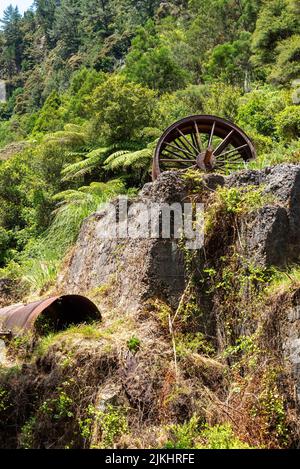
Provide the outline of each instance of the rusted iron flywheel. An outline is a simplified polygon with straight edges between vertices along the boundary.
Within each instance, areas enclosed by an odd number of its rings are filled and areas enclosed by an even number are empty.
[[[179,170],[191,168],[197,168],[203,171],[226,173],[243,167],[245,162],[248,162],[256,157],[256,152],[253,144],[249,137],[238,127],[229,121],[212,115],[194,115],[183,119],[175,123],[165,131],[158,143],[154,156],[152,176],[155,181],[163,171]]]

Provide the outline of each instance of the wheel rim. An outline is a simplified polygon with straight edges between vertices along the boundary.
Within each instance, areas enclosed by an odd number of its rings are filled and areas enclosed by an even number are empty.
[[[178,170],[192,168],[197,168],[203,171],[210,172],[214,171],[222,173],[228,173],[241,167],[247,162],[255,158],[256,154],[254,146],[250,139],[239,127],[227,120],[211,115],[197,115],[190,116],[175,123],[166,130],[159,141],[155,153],[153,165],[153,179],[156,179],[164,171]]]

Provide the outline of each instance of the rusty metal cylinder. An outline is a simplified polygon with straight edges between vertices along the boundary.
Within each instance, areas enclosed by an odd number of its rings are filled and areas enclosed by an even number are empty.
[[[14,305],[0,309],[0,333],[16,335],[32,330],[37,330],[37,324],[47,323],[51,325],[51,330],[56,331],[64,330],[71,325],[101,320],[101,313],[95,304],[87,298],[79,295],[65,295],[58,297],[54,297],[37,301],[26,305],[22,304]]]

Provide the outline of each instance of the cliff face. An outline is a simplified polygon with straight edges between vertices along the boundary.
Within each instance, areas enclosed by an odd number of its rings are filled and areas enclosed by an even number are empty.
[[[297,275],[291,275],[287,269],[300,258],[300,166],[281,165],[260,171],[243,171],[229,176],[165,173],[154,183],[146,186],[133,203],[142,202],[143,206],[135,206],[128,223],[137,228],[146,209],[154,202],[166,203],[203,202],[205,207],[205,239],[203,248],[193,252],[183,249],[180,241],[155,239],[104,239],[99,235],[112,227],[111,213],[105,209],[86,220],[76,245],[57,286],[60,292],[86,294],[96,301],[103,313],[103,325],[96,326],[89,338],[79,331],[58,336],[23,367],[17,377],[1,376],[2,385],[9,391],[14,406],[18,402],[16,383],[22,383],[19,391],[25,411],[21,413],[5,411],[5,420],[17,433],[2,436],[3,445],[19,446],[24,438],[23,426],[32,418],[31,438],[33,447],[58,447],[69,442],[66,426],[78,432],[78,413],[81,420],[87,417],[87,404],[92,404],[97,411],[110,412],[112,408],[127,411],[127,429],[114,435],[119,446],[155,446],[160,439],[163,446],[170,437],[176,447],[174,433],[168,431],[166,425],[187,423],[194,415],[211,425],[229,422],[239,439],[250,446],[282,447],[299,445],[300,353],[300,287]],[[77,417],[61,418],[53,424],[41,409],[41,403],[46,400],[52,410],[63,391],[77,407]],[[99,421],[93,416],[89,438],[75,437],[74,447],[104,444]],[[33,403],[28,401],[34,381],[38,392]],[[76,385],[87,394],[84,402],[75,392]],[[76,383],[65,384],[65,376],[72,376]],[[279,280],[281,274],[273,269],[286,271],[286,280]],[[138,436],[144,432],[149,435],[142,439]],[[62,368],[62,363],[66,363],[66,375]],[[45,437],[46,428],[52,431]]]
[[[207,323],[209,323],[209,331],[217,338],[218,332],[210,329],[216,327],[216,320],[219,314],[218,295],[206,295],[203,280],[206,270],[212,267],[220,274],[224,266],[220,265],[220,258],[227,256],[227,264],[234,255],[244,260],[231,266],[232,270],[241,269],[241,263],[251,265],[253,269],[268,269],[272,267],[283,269],[299,259],[300,251],[300,168],[294,165],[281,165],[261,171],[244,171],[227,177],[208,175],[200,180],[186,177],[179,173],[164,173],[156,183],[146,185],[137,199],[129,201],[129,205],[136,207],[130,214],[128,224],[134,229],[138,229],[141,220],[147,217],[147,211],[152,203],[169,204],[179,203],[183,204],[190,200],[204,203],[206,218],[210,216],[210,211],[214,206],[214,193],[221,187],[235,198],[245,191],[259,199],[253,209],[250,196],[249,207],[245,207],[242,214],[236,206],[237,213],[233,216],[226,212],[215,220],[212,232],[205,235],[205,248],[190,252],[198,278],[197,301],[205,313],[202,327],[207,332]],[[102,235],[110,230],[113,221],[111,212],[105,210],[90,217],[84,224],[77,243],[67,266],[59,281],[58,288],[61,293],[83,293],[88,294],[97,290],[102,292],[102,307],[108,309],[116,309],[122,312],[140,310],[148,300],[155,298],[176,309],[182,299],[186,301],[184,293],[189,283],[190,273],[186,257],[179,242],[173,239],[104,239]],[[240,335],[243,328],[242,324],[236,334]],[[240,288],[242,279],[233,288]],[[249,275],[245,270],[243,276]],[[238,195],[230,191],[236,190]]]
[[[246,249],[245,254],[253,259],[256,264],[283,267],[299,259],[300,247],[300,171],[298,166],[292,165],[279,165],[272,168],[268,168],[262,171],[247,171],[235,174],[229,177],[227,183],[229,187],[249,185],[253,187],[262,187],[265,194],[271,194],[274,198],[274,203],[270,203],[251,215],[245,220],[243,236],[244,236]]]
[[[220,294],[219,288],[208,294],[197,286],[197,302],[204,314],[198,325],[200,330],[213,335],[217,348],[222,351],[240,337],[255,332],[258,327],[270,328],[268,313],[271,309],[279,334],[272,342],[274,352],[280,356],[280,360],[292,367],[296,388],[300,389],[300,337],[299,332],[300,326],[298,297],[296,293],[282,303],[278,298],[263,311],[255,311],[258,292],[252,292],[245,279],[252,276],[248,267],[262,271],[274,267],[284,269],[299,259],[300,251],[300,167],[293,165],[281,165],[260,171],[245,171],[226,177],[211,175],[204,177],[198,189],[199,201],[204,201],[208,212],[213,199],[211,193],[219,187],[252,191],[261,190],[261,197],[267,197],[258,209],[246,211],[235,220],[237,233],[232,234],[232,226],[217,225],[212,227],[220,241],[216,242],[214,234],[205,243],[206,257],[199,252],[193,254],[197,264],[198,280],[205,269],[212,266],[217,270],[221,269],[218,257],[224,256],[231,257],[234,251],[247,267],[240,278],[240,262],[231,264],[238,280],[230,286],[238,290],[243,289],[242,300],[238,298],[239,305],[232,306],[232,315],[240,315],[242,311],[234,309],[244,308],[247,302],[253,303],[244,316],[231,324],[232,330],[228,337],[224,325],[230,312],[219,302],[228,301],[228,295]],[[63,281],[63,289],[77,292],[88,291],[100,285],[107,286],[106,297],[110,308],[140,310],[148,299],[158,298],[176,310],[185,293],[189,279],[184,257],[176,242],[169,240],[148,240],[110,241],[97,239],[97,232],[108,229],[110,222],[109,216],[104,212],[95,215],[86,221]],[[170,203],[186,201],[191,191],[195,197],[194,181],[183,178],[181,174],[165,173],[157,182],[147,185],[135,202],[143,202],[147,207],[153,202]],[[142,214],[137,212],[132,222],[137,223]],[[222,230],[231,232],[227,237]]]
[[[88,292],[99,287],[106,291],[109,301],[107,306],[120,309],[135,311],[141,306],[146,299],[157,297],[175,306],[183,292],[185,283],[185,275],[183,255],[174,240],[152,239],[106,239],[102,236],[109,232],[114,221],[114,215],[109,210],[105,210],[92,216],[85,222],[65,274],[60,280],[64,291],[71,291],[75,293],[82,291]],[[138,230],[140,221],[147,218],[147,211],[153,201],[160,203],[169,203],[182,202],[187,195],[187,188],[183,181],[175,175],[169,174],[158,182],[145,188],[137,199],[129,201],[129,211],[135,202],[137,208],[131,211],[128,221],[120,223],[121,231],[127,222],[129,229]],[[117,207],[118,201],[113,204]]]
[[[92,216],[85,222],[64,277],[60,279],[64,290],[75,292],[86,292],[102,285],[113,286],[112,299],[115,298],[115,306],[135,308],[147,298],[158,296],[174,305],[179,299],[185,287],[185,277],[182,253],[174,240],[160,240],[128,239],[111,240],[103,239],[101,235],[109,231],[112,221],[111,214],[104,211]],[[264,193],[272,196],[268,204],[248,214],[241,220],[240,235],[242,254],[257,265],[283,267],[299,259],[300,249],[300,167],[293,165],[281,165],[261,171],[246,171],[227,177],[206,176],[203,180],[204,198],[218,186],[256,189],[261,187]],[[164,173],[158,181],[145,187],[138,198],[130,203],[144,203],[143,208],[133,212],[129,219],[129,224],[137,229],[140,218],[146,218],[141,210],[151,206],[152,202],[167,203],[187,202],[192,182],[181,178],[178,174]]]

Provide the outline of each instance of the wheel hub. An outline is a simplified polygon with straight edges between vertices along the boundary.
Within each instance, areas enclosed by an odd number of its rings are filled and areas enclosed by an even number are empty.
[[[204,171],[208,172],[213,170],[215,165],[215,160],[216,162],[212,149],[208,149],[208,150],[197,155],[196,161],[198,168],[199,168]]]

